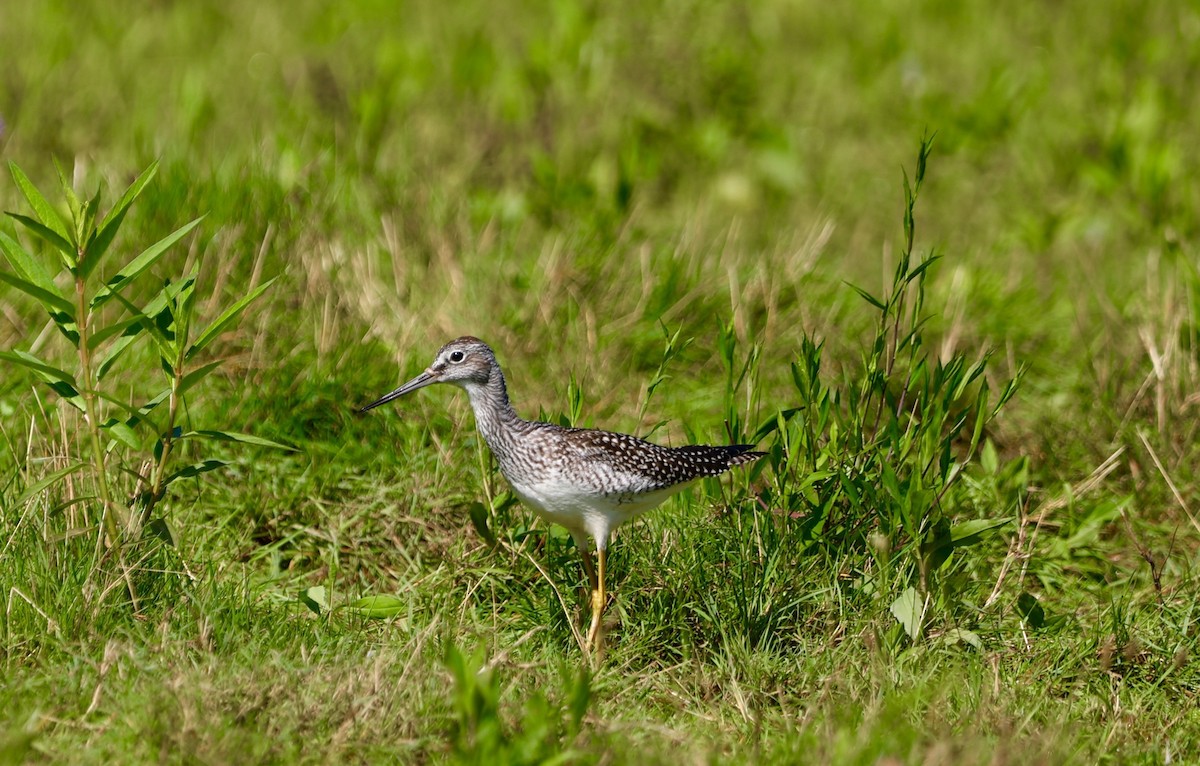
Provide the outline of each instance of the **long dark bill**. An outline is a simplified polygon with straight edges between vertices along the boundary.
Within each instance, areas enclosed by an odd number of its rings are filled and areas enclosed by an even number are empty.
[[[427,370],[398,388],[379,399],[359,409],[358,412],[363,413],[399,398],[411,392],[437,382],[437,378]]]

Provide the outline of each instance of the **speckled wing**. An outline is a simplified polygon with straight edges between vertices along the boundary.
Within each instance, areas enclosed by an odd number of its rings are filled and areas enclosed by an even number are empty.
[[[577,451],[577,461],[572,461],[573,466],[588,466],[588,476],[579,478],[607,495],[626,495],[650,492],[688,483],[698,478],[719,475],[734,466],[757,460],[766,453],[751,451],[753,445],[663,447],[629,435],[597,430],[574,430],[570,440]]]

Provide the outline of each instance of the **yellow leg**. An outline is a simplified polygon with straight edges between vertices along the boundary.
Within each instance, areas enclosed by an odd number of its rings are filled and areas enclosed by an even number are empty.
[[[590,548],[581,546],[576,546],[579,548],[583,562],[583,567],[588,580],[589,594],[594,592],[597,588],[597,577],[592,558],[592,554]]]
[[[603,547],[597,550],[598,570],[595,574],[595,578],[592,582],[593,588],[591,593],[592,599],[592,619],[587,638],[587,646],[589,651],[594,651],[598,648],[601,624],[601,620],[606,604],[605,579],[606,551]],[[586,569],[590,569],[590,555],[588,555]]]

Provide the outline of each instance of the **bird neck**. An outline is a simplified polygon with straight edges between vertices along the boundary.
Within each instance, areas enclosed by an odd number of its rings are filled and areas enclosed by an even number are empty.
[[[521,420],[512,407],[507,392],[504,376],[499,366],[493,366],[487,382],[482,384],[477,383],[466,387],[479,430],[494,452],[498,443],[513,426],[519,424]]]

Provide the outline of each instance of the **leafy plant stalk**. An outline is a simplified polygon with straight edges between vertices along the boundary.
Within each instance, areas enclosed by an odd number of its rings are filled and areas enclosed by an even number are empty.
[[[926,351],[925,281],[938,256],[931,253],[918,258],[915,252],[915,209],[933,139],[922,138],[914,177],[904,176],[903,247],[886,293],[880,298],[854,286],[859,295],[879,313],[874,330],[863,351],[861,369],[838,382],[826,382],[821,370],[822,344],[805,337],[791,371],[801,405],[778,412],[756,431],[755,442],[775,432],[776,490],[780,506],[797,510],[788,516],[799,547],[814,546],[869,555],[863,586],[870,594],[890,597],[889,609],[911,640],[920,639],[933,616],[959,606],[948,574],[952,558],[1012,521],[1015,514],[991,513],[988,518],[961,517],[963,493],[956,492],[990,422],[1013,395],[1021,374],[1006,383],[998,398],[992,399],[985,373],[990,356],[986,352],[973,362],[960,353],[943,360]]]
[[[127,525],[123,517],[118,525],[117,509],[112,499],[100,426],[101,421],[98,397],[92,385],[85,385],[80,392],[85,402],[84,418],[88,425],[92,455],[93,472],[101,502],[101,528],[97,537],[96,560],[104,547],[106,534],[108,547],[120,558],[121,528]],[[78,352],[81,374],[79,379],[89,382],[93,380],[89,313],[85,280],[81,275],[76,275],[75,284],[77,323],[79,335]],[[86,250],[80,249],[78,253],[79,262],[83,262],[87,257]]]
[[[37,300],[74,349],[78,367],[73,373],[24,351],[0,351],[0,358],[30,370],[84,416],[91,453],[90,463],[101,509],[90,577],[99,571],[104,555],[116,556],[135,611],[139,607],[131,570],[123,553],[123,538],[147,529],[170,545],[174,541],[165,520],[151,518],[171,483],[223,467],[226,461],[211,459],[172,471],[181,439],[228,441],[275,447],[287,447],[249,434],[210,430],[183,432],[178,423],[186,392],[219,366],[219,361],[196,365],[198,354],[234,324],[247,307],[270,286],[271,280],[258,286],[226,309],[191,340],[196,271],[175,282],[168,280],[154,298],[140,307],[124,294],[139,277],[153,267],[170,248],[198,225],[199,218],[177,229],[124,264],[99,285],[101,260],[109,249],[129,209],[157,172],[153,163],[128,188],[98,224],[97,217],[100,193],[83,202],[60,171],[60,180],[69,218],[52,206],[15,164],[9,164],[13,178],[35,215],[8,214],[51,248],[58,258],[60,269],[70,274],[74,296],[65,296],[40,260],[14,240],[0,231],[0,250],[14,271],[0,271],[0,281]],[[104,384],[118,361],[138,337],[149,337],[158,352],[158,362],[167,379],[167,390],[141,403],[126,403]],[[118,502],[109,468],[113,461],[123,462],[122,446],[135,453],[146,449],[152,443],[153,460],[137,460],[151,469],[148,476],[123,468],[138,476],[139,491],[133,492],[130,506]],[[166,401],[165,423],[155,412]],[[105,417],[114,407],[124,413],[121,417]],[[110,305],[122,307],[120,315],[103,308]]]

